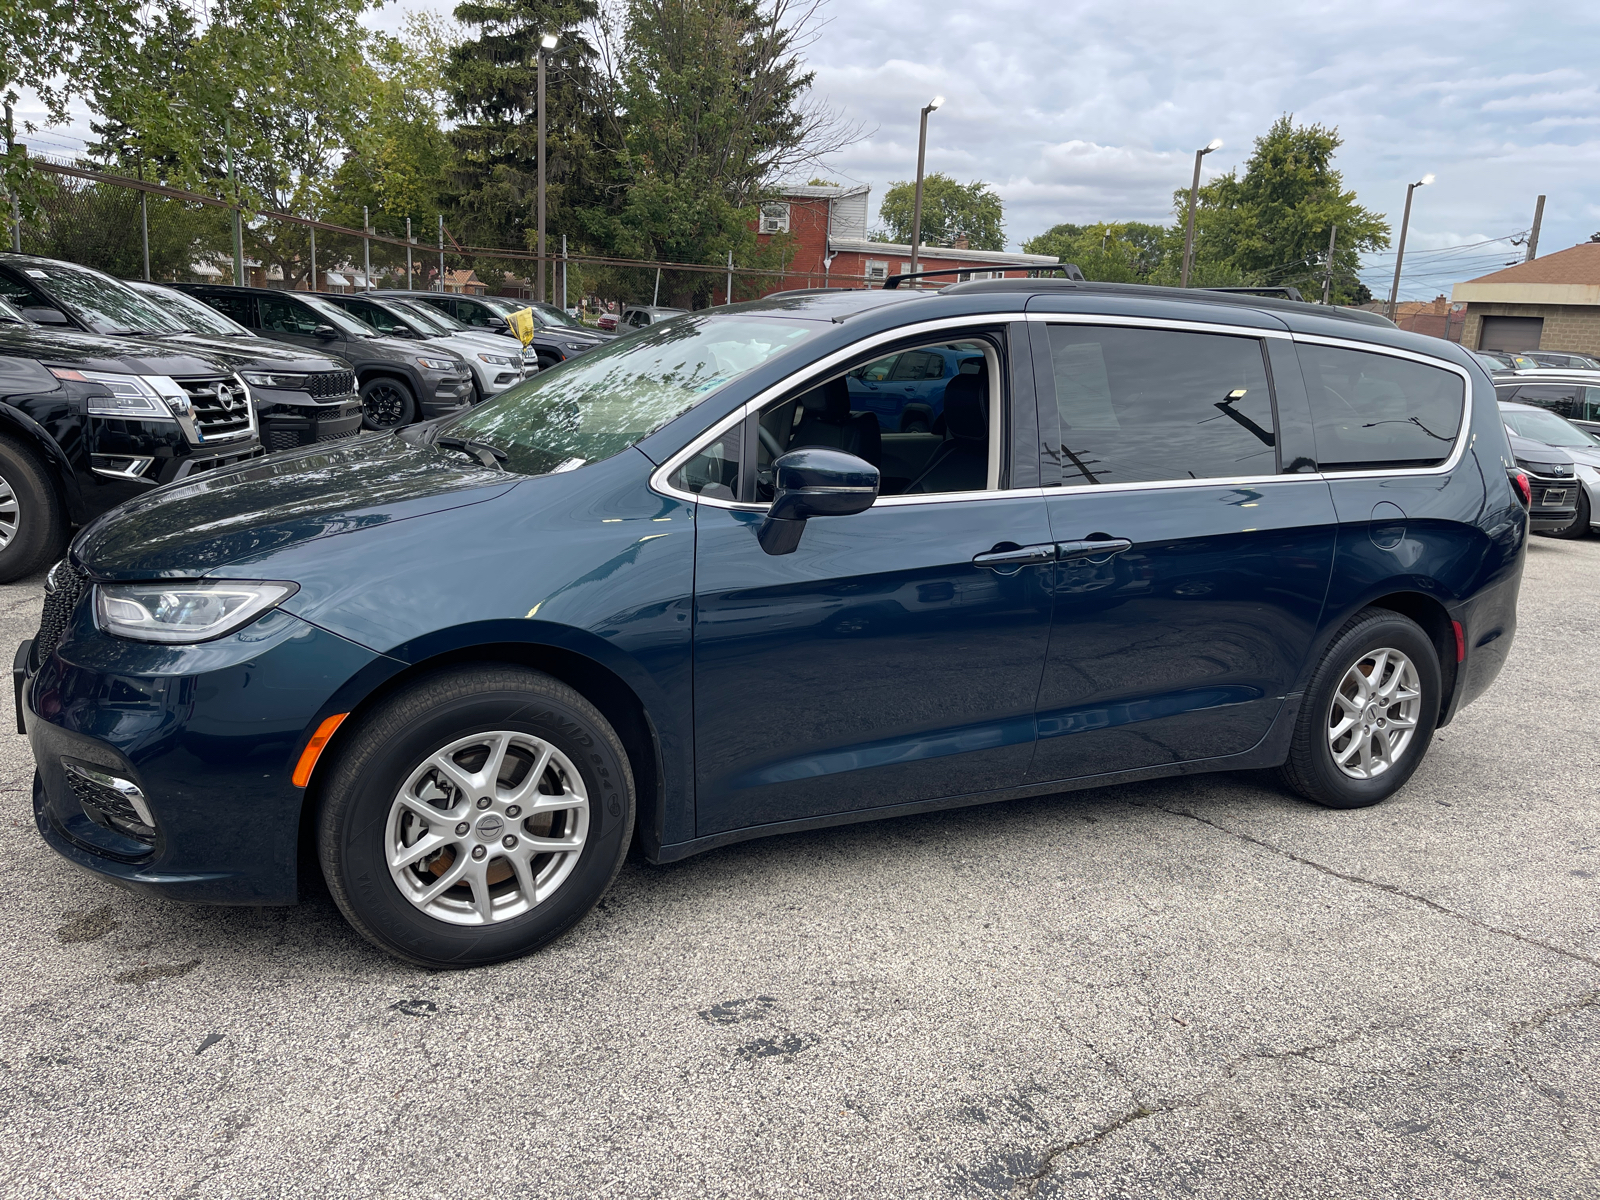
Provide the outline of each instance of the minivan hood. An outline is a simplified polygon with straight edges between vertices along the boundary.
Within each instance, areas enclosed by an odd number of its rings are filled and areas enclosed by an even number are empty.
[[[116,508],[87,525],[73,542],[71,557],[98,580],[193,578],[245,556],[257,557],[312,541],[490,500],[512,489],[522,477],[482,466],[463,455],[408,443],[393,434],[376,435],[269,457],[242,467],[163,487]]]

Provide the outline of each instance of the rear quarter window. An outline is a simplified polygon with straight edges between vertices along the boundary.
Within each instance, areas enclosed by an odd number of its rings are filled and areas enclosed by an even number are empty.
[[[1310,399],[1320,468],[1325,471],[1425,467],[1448,459],[1463,422],[1465,379],[1451,370],[1378,353],[1300,343],[1298,353]]]

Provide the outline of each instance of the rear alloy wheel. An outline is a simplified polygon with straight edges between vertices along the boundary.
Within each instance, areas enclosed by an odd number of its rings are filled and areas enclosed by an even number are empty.
[[[387,377],[378,377],[362,385],[360,392],[363,413],[362,424],[368,430],[384,430],[396,428],[409,424],[416,419],[416,403],[410,389],[401,381]]]
[[[1548,536],[1563,539],[1580,539],[1588,536],[1590,532],[1591,506],[1587,491],[1580,485],[1576,512],[1573,522],[1568,526],[1559,530],[1549,531]]]
[[[1336,636],[1313,676],[1298,714],[1289,758],[1282,770],[1285,781],[1302,796],[1331,808],[1357,808],[1379,803],[1399,789],[1417,768],[1430,742],[1440,708],[1441,674],[1437,652],[1431,640],[1415,622],[1388,609],[1366,609],[1354,616]]]
[[[58,559],[66,546],[68,527],[63,506],[47,469],[26,445],[9,437],[0,436],[0,582],[9,582],[34,573]]]
[[[412,962],[438,968],[479,966],[527,954],[563,933],[586,914],[614,879],[631,841],[634,818],[633,784],[626,752],[605,718],[571,687],[533,670],[506,665],[461,667],[429,677],[380,705],[341,748],[321,790],[318,850],[330,890],[351,924],[377,946]]]

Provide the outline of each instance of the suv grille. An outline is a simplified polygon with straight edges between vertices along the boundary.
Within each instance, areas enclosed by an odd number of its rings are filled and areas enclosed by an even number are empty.
[[[40,627],[36,640],[36,654],[40,662],[56,649],[70,621],[72,614],[87,588],[86,576],[64,558],[54,566],[48,574]]]
[[[219,439],[248,433],[251,426],[250,400],[244,388],[237,382],[224,378],[178,380],[188,394],[195,411],[195,423],[200,432],[208,439]]]
[[[356,391],[354,371],[317,372],[309,376],[307,390],[311,397],[319,399],[349,394]]]

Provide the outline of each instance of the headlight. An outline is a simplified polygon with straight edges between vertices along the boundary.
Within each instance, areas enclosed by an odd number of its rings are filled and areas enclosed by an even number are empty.
[[[584,342],[571,342],[567,343],[563,343],[564,348],[571,351],[582,351],[590,348],[591,344]]]
[[[442,359],[423,357],[418,357],[416,361],[424,368],[437,371],[452,371],[457,367],[457,361],[450,359]]]
[[[89,398],[87,410],[90,415],[152,419],[173,419],[176,412],[186,411],[190,404],[189,397],[173,378],[162,376],[149,376],[63,369],[53,369],[53,374],[62,379],[96,383],[107,389],[111,395]]]
[[[519,359],[510,356],[479,352],[477,357],[485,363],[497,365],[512,366],[518,365]]]
[[[255,387],[306,390],[308,377],[306,374],[284,373],[250,372],[242,372],[243,379],[249,384]]]
[[[95,587],[95,610],[99,629],[133,640],[167,643],[196,643],[224,636],[246,625],[296,592],[297,583],[243,582],[229,580],[166,584],[102,584]]]

